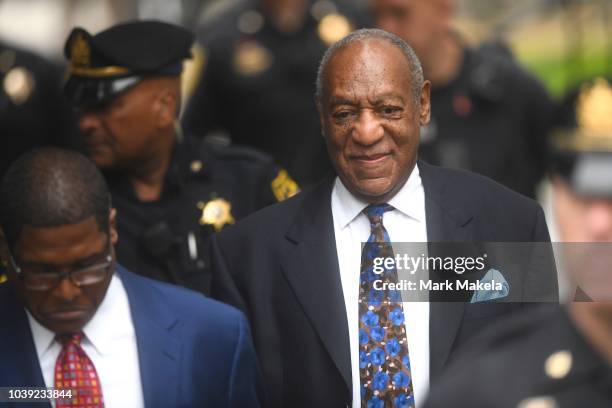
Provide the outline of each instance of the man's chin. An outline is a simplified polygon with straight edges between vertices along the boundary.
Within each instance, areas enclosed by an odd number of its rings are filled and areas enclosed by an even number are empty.
[[[37,319],[43,326],[57,334],[71,334],[80,332],[87,323],[88,323],[93,314],[84,312],[72,315],[67,314],[63,316],[45,316]]]
[[[370,203],[380,203],[388,201],[395,193],[394,185],[387,179],[381,178],[379,179],[372,179],[362,180],[354,185],[352,188],[348,188],[354,195]]]
[[[108,168],[112,166],[114,160],[112,151],[107,145],[101,144],[97,144],[95,145],[85,145],[85,151],[86,155],[100,168]]]

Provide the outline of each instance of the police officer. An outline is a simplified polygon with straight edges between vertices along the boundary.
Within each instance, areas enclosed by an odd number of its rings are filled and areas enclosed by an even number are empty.
[[[202,135],[223,132],[229,136],[233,143],[253,146],[270,154],[295,177],[301,186],[313,184],[331,170],[320,129],[315,106],[312,96],[318,63],[328,45],[345,36],[358,24],[358,14],[332,1],[292,0],[262,0],[243,2],[227,12],[211,26],[206,27],[205,62],[201,78],[183,118],[184,126]]]
[[[177,123],[181,97],[180,82],[183,60],[189,57],[193,39],[191,33],[175,25],[153,21],[141,21],[116,25],[94,36],[81,28],[74,28],[66,42],[65,55],[70,61],[70,74],[65,86],[65,94],[78,109],[79,125],[89,157],[104,171],[118,215],[118,230],[122,237],[117,247],[118,260],[128,268],[150,277],[187,286],[203,292],[207,291],[206,257],[202,246],[208,236],[263,206],[282,200],[296,193],[298,187],[285,170],[277,168],[269,156],[244,148],[236,148],[213,144],[182,132]]]
[[[566,274],[580,288],[578,300],[553,312],[549,309],[501,322],[477,342],[451,367],[444,378],[431,390],[427,408],[454,406],[542,408],[585,407],[612,407],[612,282],[612,275],[609,269],[612,257],[612,127],[612,87],[602,78],[585,85],[569,99],[563,125],[553,136],[551,146],[551,169],[556,219],[563,244],[557,246],[567,268]]]
[[[527,196],[534,197],[537,184],[545,172],[545,145],[554,106],[542,85],[518,65],[505,45],[492,43],[476,49],[470,48],[452,28],[457,0],[371,0],[372,11],[380,28],[398,35],[414,48],[422,62],[425,76],[432,82],[432,108],[430,124],[421,132],[420,157],[431,163],[448,167],[465,168],[485,175]]]

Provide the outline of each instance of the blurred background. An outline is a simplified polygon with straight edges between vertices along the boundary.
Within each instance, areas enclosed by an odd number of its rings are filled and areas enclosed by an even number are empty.
[[[508,44],[515,55],[523,64],[540,78],[553,96],[560,97],[564,91],[581,80],[599,75],[612,73],[612,3],[608,0],[461,0],[459,16],[457,23],[458,29],[468,41],[475,43],[492,40],[502,40]],[[0,36],[3,40],[62,63],[62,49],[65,38],[73,26],[79,25],[92,32],[100,31],[114,23],[135,18],[156,18],[193,28],[213,24],[217,17],[243,0],[0,0]],[[352,0],[353,4],[365,11],[367,0]]]

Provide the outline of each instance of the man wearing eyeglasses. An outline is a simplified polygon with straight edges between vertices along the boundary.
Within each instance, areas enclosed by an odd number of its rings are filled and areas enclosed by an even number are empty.
[[[64,398],[55,399],[55,407],[159,407],[192,406],[229,407],[258,406],[256,391],[258,379],[256,361],[246,320],[235,310],[188,290],[150,280],[129,272],[116,263],[114,246],[117,242],[116,211],[110,207],[110,196],[103,178],[93,163],[77,153],[48,148],[28,153],[13,164],[0,185],[0,254],[7,267],[8,283],[0,286],[0,387],[9,387],[14,390],[26,387],[52,387],[64,392]]]

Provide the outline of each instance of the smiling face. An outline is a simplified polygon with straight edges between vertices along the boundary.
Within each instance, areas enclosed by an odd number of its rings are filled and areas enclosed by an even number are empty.
[[[420,104],[416,104],[411,89],[410,65],[401,50],[387,41],[378,39],[368,39],[355,42],[336,51],[326,68],[323,79],[323,90],[319,104],[320,118],[330,157],[339,177],[345,186],[353,195],[370,203],[380,203],[388,201],[404,185],[416,163],[420,127],[429,121],[429,82],[425,81],[420,97]]]
[[[16,263],[25,274],[29,271],[56,273],[60,271],[78,269],[103,262],[109,250],[109,236],[107,232],[101,232],[97,222],[93,216],[86,220],[75,224],[56,227],[43,228],[23,227],[21,234],[12,251]],[[39,323],[57,334],[66,334],[79,332],[95,314],[105,295],[112,276],[111,270],[104,280],[98,283],[79,287],[75,286],[70,279],[65,278],[53,289],[40,291],[27,288],[17,276],[14,270],[9,270],[9,277],[15,284],[17,290],[27,309]],[[114,224],[114,211],[111,215],[110,244],[114,244],[117,239]]]

